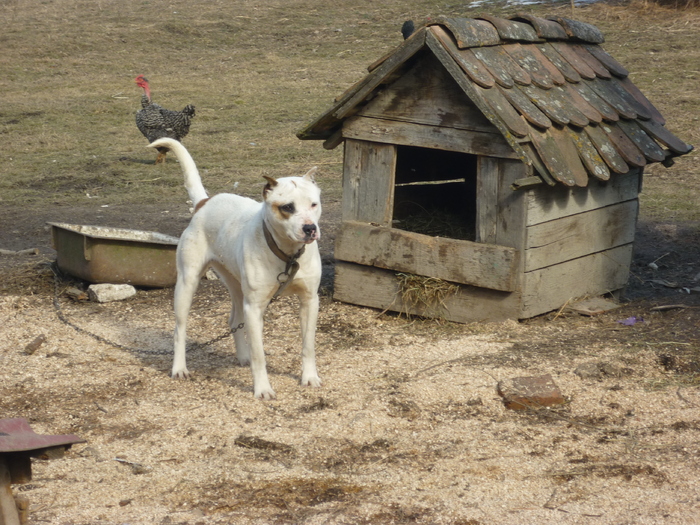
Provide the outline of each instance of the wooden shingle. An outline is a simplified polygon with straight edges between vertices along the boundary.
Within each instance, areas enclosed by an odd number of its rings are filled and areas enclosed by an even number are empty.
[[[672,157],[688,153],[693,149],[667,129],[662,115],[630,80],[628,70],[603,49],[604,36],[597,28],[589,24],[561,17],[540,18],[526,13],[507,19],[484,15],[476,19],[439,17],[428,22],[394,51],[373,65],[371,73],[342,96],[335,105],[297,134],[300,139],[328,139],[342,127],[344,120],[354,115],[380,91],[411,65],[411,58],[421,51],[430,52],[442,64],[465,95],[503,135],[518,157],[548,183],[555,181],[568,186],[585,186],[591,179],[606,180],[613,174],[622,174],[655,162],[668,163]]]

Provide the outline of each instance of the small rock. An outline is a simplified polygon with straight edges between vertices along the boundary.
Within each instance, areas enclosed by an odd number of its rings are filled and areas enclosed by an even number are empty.
[[[65,291],[65,295],[74,300],[79,301],[85,301],[89,299],[88,294],[81,290],[75,287],[70,287]]]
[[[618,378],[624,375],[630,375],[633,371],[627,368],[622,368],[616,364],[608,362],[589,362],[580,364],[573,372],[582,379],[591,379],[600,381],[605,377],[613,377]]]
[[[136,290],[133,286],[126,284],[94,284],[89,286],[88,293],[91,301],[102,303],[114,301],[123,300],[133,296],[136,294]]]
[[[574,370],[574,374],[578,376],[582,379],[587,379],[602,380],[603,374],[598,362],[588,362],[580,365]]]
[[[24,353],[27,355],[31,355],[35,353],[38,349],[46,340],[46,336],[42,334],[37,336],[34,340],[25,346]]]
[[[519,377],[501,381],[498,384],[497,389],[498,393],[503,399],[504,405],[508,408],[514,410],[525,410],[529,408],[537,408],[553,406],[565,403],[565,401],[560,390],[549,373],[544,375],[533,377]]]

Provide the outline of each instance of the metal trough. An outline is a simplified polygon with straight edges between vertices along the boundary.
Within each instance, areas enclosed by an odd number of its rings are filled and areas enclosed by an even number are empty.
[[[116,228],[50,222],[53,248],[57,251],[57,264],[62,271],[89,282],[98,283],[130,284],[135,286],[152,287],[164,287],[173,286],[176,281],[176,249],[179,238],[155,232]]]

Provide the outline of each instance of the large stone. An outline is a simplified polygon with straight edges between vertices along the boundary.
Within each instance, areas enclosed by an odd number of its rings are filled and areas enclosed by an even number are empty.
[[[520,410],[535,409],[563,404],[565,400],[550,374],[533,377],[518,377],[504,380],[499,382],[497,386],[498,393],[503,399],[504,405],[508,408],[514,410]]]
[[[94,284],[89,286],[88,293],[91,301],[102,303],[126,299],[135,295],[137,290],[132,286],[127,284]]]

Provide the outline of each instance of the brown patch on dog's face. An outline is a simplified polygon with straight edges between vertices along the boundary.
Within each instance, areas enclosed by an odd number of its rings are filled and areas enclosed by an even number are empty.
[[[287,220],[291,217],[296,213],[296,208],[294,203],[279,204],[280,203],[273,203],[272,208],[275,214],[283,220]]]
[[[263,178],[265,178],[267,182],[263,190],[263,198],[266,199],[268,194],[272,189],[278,185],[278,181],[275,179],[271,177],[263,175]]]

